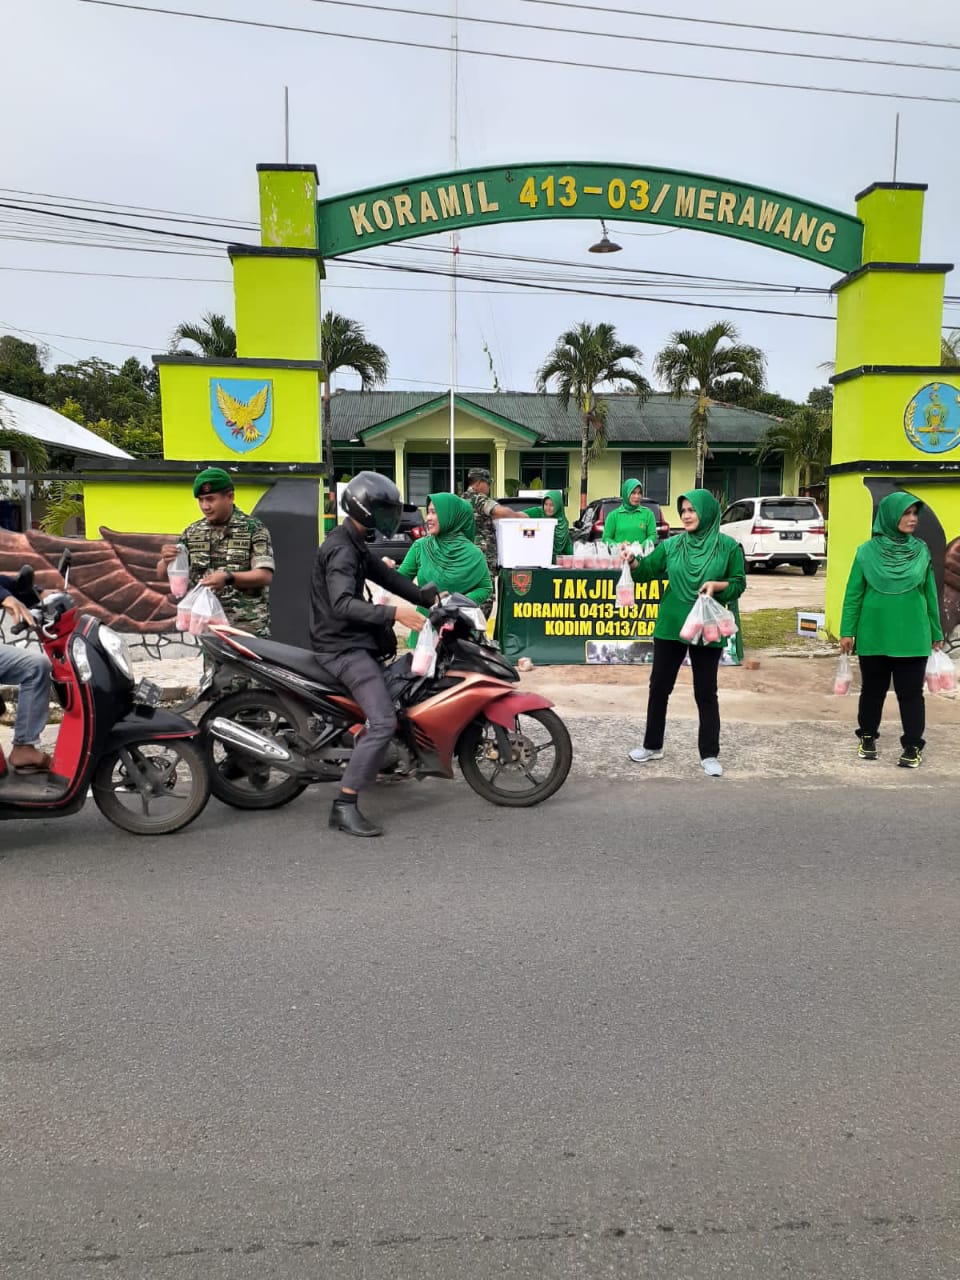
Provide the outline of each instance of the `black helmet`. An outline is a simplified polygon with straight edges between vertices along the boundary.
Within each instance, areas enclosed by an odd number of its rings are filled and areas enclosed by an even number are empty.
[[[347,485],[342,494],[341,505],[344,512],[366,528],[387,536],[394,534],[399,527],[402,511],[402,501],[399,491],[393,481],[372,471],[364,471],[357,474]]]

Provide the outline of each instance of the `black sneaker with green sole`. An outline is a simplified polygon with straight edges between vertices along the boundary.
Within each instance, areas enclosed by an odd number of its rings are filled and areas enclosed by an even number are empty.
[[[860,738],[857,755],[860,760],[875,761],[878,757],[878,752],[876,736],[863,734]]]
[[[909,746],[904,748],[899,758],[898,763],[899,767],[915,769],[919,767],[922,761],[922,753],[919,747],[915,746]]]

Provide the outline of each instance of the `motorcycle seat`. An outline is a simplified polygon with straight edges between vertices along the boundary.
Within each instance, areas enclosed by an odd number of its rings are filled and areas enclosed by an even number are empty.
[[[242,639],[243,646],[264,660],[273,663],[314,682],[330,682],[330,678],[322,667],[315,653],[311,650],[284,644],[259,637],[244,635]]]

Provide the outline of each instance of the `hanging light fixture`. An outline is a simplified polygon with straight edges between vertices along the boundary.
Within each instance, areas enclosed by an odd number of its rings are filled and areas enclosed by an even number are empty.
[[[611,253],[621,251],[622,246],[610,240],[608,236],[605,221],[601,219],[602,236],[600,240],[589,247],[588,252],[595,253]]]

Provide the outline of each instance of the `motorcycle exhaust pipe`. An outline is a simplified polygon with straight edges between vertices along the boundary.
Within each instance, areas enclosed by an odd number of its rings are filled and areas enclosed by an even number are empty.
[[[209,732],[218,739],[260,759],[280,766],[293,764],[293,758],[289,750],[279,743],[223,717],[215,717],[208,726]]]

